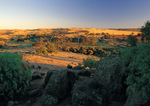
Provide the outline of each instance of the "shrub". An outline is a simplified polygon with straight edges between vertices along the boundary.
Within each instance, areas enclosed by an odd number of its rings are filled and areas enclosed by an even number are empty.
[[[36,48],[36,53],[42,55],[42,54],[47,55],[48,55],[48,52],[46,47],[45,46],[41,46],[41,47]]]
[[[46,45],[47,51],[51,53],[56,53],[57,51],[56,47],[54,43],[49,43],[49,41]]]
[[[86,54],[92,55],[94,52],[92,50],[88,50],[88,53]]]
[[[137,93],[138,92],[140,96],[141,96],[143,100],[146,100],[150,98],[150,88],[149,90],[150,86],[150,52],[149,54],[150,50],[150,43],[145,43],[147,44],[142,44],[137,47],[133,47],[124,49],[121,51],[121,56],[123,60],[124,66],[123,70],[123,74],[125,74],[127,78],[126,79],[126,84],[132,86],[132,90],[133,94]]]
[[[90,58],[86,58],[88,59],[83,59],[83,63],[85,67],[93,68],[97,68],[96,67],[98,61],[95,61],[97,60]]]
[[[87,50],[83,47],[80,47],[79,52],[79,53],[86,54],[87,54]]]
[[[27,39],[28,40],[24,40],[25,43],[29,43],[31,42]]]
[[[32,45],[36,47],[37,47],[45,45],[43,44],[45,43],[39,41],[34,44]]]
[[[144,26],[142,26],[141,30],[143,37],[142,35],[142,39],[146,38],[146,40],[150,41],[150,21],[147,21]]]
[[[90,40],[90,44],[95,45],[97,43],[97,39],[95,37],[91,37]]]
[[[21,94],[23,94],[29,86],[29,82],[31,78],[31,71],[28,69],[27,68],[24,62],[22,62],[22,56],[20,56],[18,55],[5,52],[1,53],[0,54],[0,97],[2,97],[6,99],[13,99],[16,95]]]
[[[137,46],[137,38],[135,36],[129,35],[127,39],[128,43],[129,44],[131,45],[129,46]]]
[[[67,51],[68,52],[70,48],[71,47],[65,46],[63,46],[62,49],[63,51]]]
[[[101,48],[103,47],[99,47],[97,51],[98,51],[98,54],[101,54],[105,51]]]
[[[0,41],[0,48],[4,46],[5,44],[5,42],[4,41]]]
[[[88,37],[82,36],[81,36],[79,40],[79,43],[81,44],[88,45],[86,44],[90,43],[90,41]]]
[[[97,50],[93,47],[89,47],[88,50],[96,51]]]
[[[73,47],[72,47],[68,50],[75,53],[77,52],[77,49]]]

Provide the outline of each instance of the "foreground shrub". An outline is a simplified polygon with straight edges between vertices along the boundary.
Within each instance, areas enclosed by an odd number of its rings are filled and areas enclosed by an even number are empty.
[[[127,78],[126,79],[126,84],[130,86],[134,96],[134,93],[143,99],[141,100],[148,101],[150,97],[150,79],[150,43],[145,43],[147,44],[142,44],[137,47],[128,48],[123,50],[122,50],[121,54],[124,64],[123,74],[125,74]],[[136,97],[135,100],[137,99]]]
[[[40,55],[45,54],[43,55],[48,55],[48,52],[46,47],[45,46],[41,46],[41,47],[36,48],[36,53]]]
[[[96,68],[97,64],[97,61],[96,60],[91,58],[86,58],[88,59],[83,59],[83,63],[85,67],[94,68]]]
[[[31,78],[31,71],[26,67],[25,63],[22,62],[22,56],[17,55],[5,52],[4,53],[0,53],[0,97],[4,98],[5,99],[13,99],[16,95],[21,94],[23,94],[29,86],[29,82]]]

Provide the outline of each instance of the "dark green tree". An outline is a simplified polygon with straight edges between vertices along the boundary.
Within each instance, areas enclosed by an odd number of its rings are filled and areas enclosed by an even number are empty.
[[[137,40],[136,36],[130,35],[129,35],[127,39],[129,45],[132,46],[137,46]]]
[[[150,39],[150,21],[147,21],[144,26],[142,26],[141,30],[142,34],[142,38],[141,39],[147,38],[146,39],[149,43]]]

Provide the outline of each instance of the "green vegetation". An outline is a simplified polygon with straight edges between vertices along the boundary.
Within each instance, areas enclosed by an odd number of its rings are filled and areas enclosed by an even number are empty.
[[[3,97],[5,99],[12,99],[19,94],[23,94],[29,86],[29,82],[31,78],[31,71],[28,69],[27,68],[24,62],[22,62],[22,56],[17,55],[5,52],[1,53],[0,54],[0,97]]]
[[[136,36],[130,35],[129,35],[127,39],[129,45],[132,46],[137,46],[137,40]]]
[[[96,68],[98,60],[97,62],[95,59],[91,58],[86,58],[88,59],[83,59],[83,63],[85,67],[94,68]]]
[[[122,58],[124,63],[123,74],[125,74],[127,78],[126,79],[126,84],[132,87],[132,92],[136,94],[138,92],[139,92],[142,98],[146,100],[150,98],[150,88],[149,90],[150,86],[150,43],[146,43],[142,44],[136,47],[127,48],[123,50],[122,49],[121,56]]]
[[[150,41],[150,21],[147,21],[144,26],[143,25],[141,29],[142,35],[141,41],[142,40],[143,42],[145,37],[148,42]]]

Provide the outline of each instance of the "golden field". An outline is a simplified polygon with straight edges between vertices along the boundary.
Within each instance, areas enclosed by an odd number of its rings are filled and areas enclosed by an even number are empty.
[[[15,30],[10,30],[4,29],[6,30],[0,30],[0,38],[3,39],[9,39],[13,37],[16,37],[20,35],[25,35],[23,36],[34,34],[39,34],[37,35],[45,34],[49,34],[53,32],[54,31],[58,31],[62,29],[67,29],[69,33],[71,33],[72,31],[73,34],[67,34],[67,36],[75,36],[77,35],[73,33],[76,32],[83,31],[88,31],[90,33],[107,33],[111,35],[129,35],[131,34],[136,35],[141,32],[137,31],[132,30],[134,31],[128,30],[130,31],[117,30],[107,29],[103,29],[87,28],[41,28],[41,29],[25,30],[13,29]],[[81,32],[79,33],[82,34]]]

